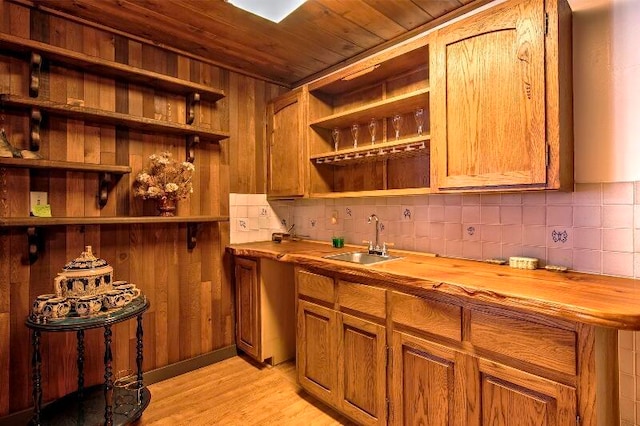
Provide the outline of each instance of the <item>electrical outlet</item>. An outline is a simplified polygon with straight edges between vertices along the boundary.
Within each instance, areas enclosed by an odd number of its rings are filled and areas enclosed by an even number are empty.
[[[338,222],[338,212],[337,210],[333,210],[331,216],[330,221],[332,225],[336,225]]]

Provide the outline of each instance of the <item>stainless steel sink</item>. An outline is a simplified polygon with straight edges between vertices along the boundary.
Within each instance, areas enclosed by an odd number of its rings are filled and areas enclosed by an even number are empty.
[[[401,258],[397,256],[383,256],[374,254],[370,254],[367,252],[349,252],[325,256],[323,257],[327,259],[337,260],[360,264],[365,265],[369,265]]]

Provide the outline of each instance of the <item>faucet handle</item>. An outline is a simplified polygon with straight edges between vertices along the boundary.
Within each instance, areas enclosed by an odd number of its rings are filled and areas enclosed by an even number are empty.
[[[369,253],[371,253],[374,249],[373,242],[368,240],[363,240],[362,242],[363,244],[367,244]]]
[[[388,256],[388,248],[391,247],[395,246],[395,243],[391,243],[383,242],[381,253],[382,256]]]

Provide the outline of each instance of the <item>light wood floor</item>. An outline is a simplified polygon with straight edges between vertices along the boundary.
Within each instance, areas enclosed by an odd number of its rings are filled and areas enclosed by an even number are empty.
[[[298,386],[295,379],[295,363],[285,363],[272,368],[260,366],[242,357],[234,357],[210,366],[161,382],[149,386],[151,393],[151,402],[141,419],[136,425],[186,425],[190,426],[207,425],[241,426],[260,425],[353,425],[349,421],[311,397]]]

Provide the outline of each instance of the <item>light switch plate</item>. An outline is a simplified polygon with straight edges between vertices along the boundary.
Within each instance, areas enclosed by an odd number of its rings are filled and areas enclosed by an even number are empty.
[[[34,207],[39,205],[43,206],[48,204],[48,193],[46,192],[32,191],[30,193],[30,208],[31,214],[34,214],[36,207]]]

